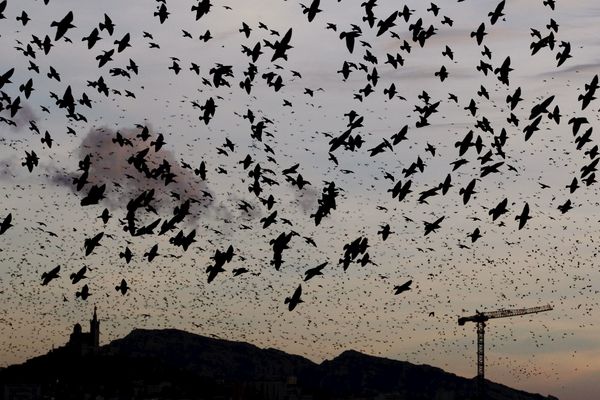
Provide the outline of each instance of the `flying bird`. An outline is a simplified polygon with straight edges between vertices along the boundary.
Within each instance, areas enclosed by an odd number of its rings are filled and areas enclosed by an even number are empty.
[[[53,280],[59,278],[60,266],[57,266],[48,272],[44,272],[41,277],[42,281],[42,286],[46,286],[47,285]]]
[[[8,229],[14,226],[14,225],[11,224],[12,220],[12,214],[10,213],[8,213],[4,218],[1,224],[0,225],[0,235],[4,234]]]
[[[398,295],[406,291],[411,290],[411,288],[412,280],[409,280],[401,285],[399,285],[394,287],[394,294],[397,295]]]
[[[67,32],[71,28],[77,27],[71,23],[73,23],[74,16],[72,11],[69,11],[65,17],[60,21],[54,21],[51,23],[51,27],[56,27],[55,41],[59,41]]]
[[[435,222],[430,222],[424,221],[425,231],[424,236],[426,236],[432,232],[436,232],[440,227],[440,223],[444,220],[445,216],[443,216],[434,221]]]
[[[328,263],[329,262],[325,262],[313,268],[309,269],[305,271],[305,276],[304,281],[307,281],[318,275],[323,275],[322,271]]]
[[[302,293],[302,288],[300,284],[293,294],[292,297],[286,297],[284,303],[289,305],[288,306],[288,311],[292,311],[295,309],[298,304],[303,303],[303,300],[300,298]]]
[[[529,214],[529,207],[528,203],[525,203],[524,207],[520,215],[516,216],[515,220],[519,221],[519,224],[518,229],[520,230],[524,227],[528,220],[532,218]]]
[[[126,295],[128,291],[131,288],[129,288],[125,279],[122,279],[119,285],[117,286],[115,286],[115,290],[123,295]]]

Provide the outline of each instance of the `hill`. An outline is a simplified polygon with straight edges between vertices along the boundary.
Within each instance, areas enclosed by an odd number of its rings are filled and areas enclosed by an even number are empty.
[[[158,330],[137,330],[100,348],[95,354],[78,355],[64,347],[21,364],[0,370],[0,385],[4,385],[2,400],[12,400],[10,393],[34,393],[33,398],[38,395],[49,395],[63,399],[100,398],[107,399],[223,399],[227,398],[246,399],[424,399],[446,400],[473,399],[475,392],[475,382],[433,367],[366,355],[352,350],[346,351],[333,359],[317,364],[303,357],[272,349],[262,349],[251,344],[206,337],[174,329]],[[554,398],[523,392],[488,381],[488,398],[498,400],[548,400]]]

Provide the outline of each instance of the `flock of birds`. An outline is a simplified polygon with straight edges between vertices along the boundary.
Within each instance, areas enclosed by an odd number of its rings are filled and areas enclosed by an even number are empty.
[[[108,12],[95,16],[93,24],[83,10],[69,11],[45,25],[41,31],[27,31],[36,21],[44,19],[54,0],[32,1],[0,0],[0,32],[14,41],[18,61],[6,56],[0,70],[0,128],[4,172],[1,174],[7,203],[0,208],[1,295],[25,305],[56,296],[64,306],[75,302],[77,310],[87,310],[86,302],[117,304],[119,296],[136,300],[122,306],[129,318],[155,319],[166,325],[195,319],[197,307],[215,310],[206,324],[192,324],[206,330],[218,325],[244,338],[246,327],[218,316],[226,307],[236,320],[245,314],[286,319],[279,308],[304,313],[307,330],[317,330],[318,319],[326,328],[318,334],[319,341],[336,334],[357,339],[331,325],[366,317],[368,329],[383,335],[385,328],[403,329],[377,316],[406,303],[427,319],[453,319],[460,311],[450,309],[456,292],[445,285],[472,289],[472,296],[481,296],[480,281],[490,279],[501,292],[495,300],[520,306],[519,299],[545,300],[546,286],[558,286],[559,278],[518,268],[495,241],[518,251],[533,235],[545,236],[534,220],[556,221],[576,207],[574,195],[587,190],[590,194],[596,185],[600,148],[594,143],[591,109],[597,106],[598,75],[590,75],[576,98],[564,100],[578,105],[567,117],[561,114],[561,95],[528,93],[527,87],[515,86],[512,76],[517,73],[514,58],[498,55],[488,46],[488,35],[510,18],[510,2],[499,1],[461,38],[479,54],[473,65],[465,65],[481,78],[476,93],[447,92],[460,56],[450,40],[440,47],[440,30],[451,30],[455,21],[444,13],[453,9],[419,3],[418,10],[394,3],[392,13],[380,13],[384,0],[368,0],[353,6],[360,8],[360,18],[347,26],[329,21],[336,17],[335,7],[351,7],[351,0],[337,1],[338,4],[281,2],[302,17],[300,26],[276,28],[242,19],[234,31],[224,35],[206,28],[205,22],[216,14],[222,20],[235,11],[216,0],[197,0],[186,10],[177,10],[188,17],[195,29],[179,27],[172,22],[176,1],[156,0],[154,9],[146,12],[149,23],[134,27],[120,26]],[[565,140],[573,147],[559,162],[576,164],[576,172],[566,180],[527,182],[539,194],[529,198],[503,189],[527,171],[528,156],[521,152],[533,141],[537,150],[546,131],[571,129]],[[141,54],[169,47],[171,41],[194,41],[198,47],[235,40],[238,61],[203,62],[185,60],[191,54],[166,57],[168,66],[145,81],[168,92],[171,82],[185,76],[185,87],[194,87],[177,103],[145,95],[146,84],[133,87],[153,65]],[[295,40],[303,30],[321,29],[319,35],[332,36],[338,46],[340,70],[326,71],[328,79],[312,86],[311,73],[293,68],[300,55]],[[528,45],[532,59],[547,52],[556,64],[552,68],[569,67],[574,47],[560,36],[559,24],[552,16],[544,29],[531,28]],[[435,89],[420,88],[413,99],[402,90],[405,83],[397,78],[413,55],[435,46],[445,61],[426,81]],[[62,58],[82,46],[92,66],[83,79],[45,61],[59,51]],[[148,115],[129,129],[119,122],[140,105],[159,101],[165,115]],[[471,122],[448,128],[458,138],[426,134],[442,122],[441,108]],[[330,106],[345,109],[343,116],[328,117],[324,98],[338,87],[353,87],[351,97]],[[413,107],[404,122],[375,134],[371,125],[402,108]],[[593,285],[557,288],[561,302],[577,291],[579,296],[593,296]],[[399,271],[383,264],[418,260],[423,266]],[[0,331],[16,324],[6,306],[0,315]],[[461,261],[474,266],[488,265],[484,273],[449,265]],[[543,263],[552,253],[533,250],[528,257]],[[169,27],[164,42],[146,26]],[[235,132],[220,132],[215,126],[235,119]],[[294,337],[293,328],[279,326],[280,340]],[[553,0],[539,1],[539,6],[551,14],[557,5]],[[441,334],[422,345],[443,347]],[[330,118],[325,132],[311,118]],[[8,33],[5,20],[14,20],[20,30]],[[33,176],[42,181],[27,187],[19,183]],[[355,296],[358,306],[343,306],[346,297]],[[469,1],[448,2],[452,7],[469,7]],[[266,96],[280,103],[259,106]],[[459,235],[458,244],[450,244],[446,235]],[[297,129],[304,132],[300,139],[287,131]],[[549,189],[555,189],[550,201],[542,197]],[[182,135],[183,127],[202,134]]]

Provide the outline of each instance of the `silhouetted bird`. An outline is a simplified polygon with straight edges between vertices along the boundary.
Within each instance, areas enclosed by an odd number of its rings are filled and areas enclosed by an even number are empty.
[[[57,278],[60,277],[59,274],[60,270],[60,266],[58,266],[48,272],[44,272],[41,277],[42,279],[42,286],[45,286],[49,284],[52,280]]]
[[[72,24],[74,17],[73,12],[69,11],[67,15],[59,22],[55,21],[51,22],[51,27],[56,27],[55,41],[59,41],[67,32],[70,29],[76,26]]]
[[[440,228],[440,223],[444,220],[445,216],[442,216],[435,221],[431,223],[424,220],[425,230],[424,236],[426,236],[430,233],[435,231]]]
[[[158,255],[158,244],[156,244],[152,246],[152,247],[149,251],[144,253],[144,257],[147,257],[148,261],[148,262],[152,262],[154,258]]]
[[[4,234],[9,228],[13,227],[12,223],[11,225],[12,218],[12,214],[10,213],[5,216],[1,224],[0,225],[0,235]]]
[[[72,284],[76,284],[83,279],[87,278],[85,275],[86,271],[87,273],[87,268],[88,267],[84,266],[76,273],[72,273],[70,276],[70,278],[72,282]]]
[[[85,301],[91,295],[89,291],[89,288],[87,284],[85,284],[81,289],[81,290],[76,292],[76,298],[80,298]]]
[[[325,262],[313,268],[309,269],[305,271],[305,276],[304,281],[307,281],[318,275],[323,275],[322,271],[324,268],[328,263],[329,262]]]
[[[301,285],[299,285],[297,289],[295,291],[291,298],[290,297],[286,297],[284,303],[289,305],[288,306],[289,311],[293,311],[298,304],[303,302],[300,297],[301,297],[302,289]]]
[[[394,287],[395,295],[398,295],[406,291],[411,290],[411,288],[412,280],[410,280],[400,285]]]
[[[528,220],[532,218],[529,214],[529,207],[528,203],[525,203],[524,207],[521,214],[520,215],[515,217],[515,220],[519,221],[519,225],[518,230],[522,229],[524,227]]]
[[[129,289],[129,288],[125,279],[122,279],[119,285],[115,287],[116,291],[121,293],[122,295],[126,295],[126,294]]]
[[[320,4],[320,0],[312,0],[312,3],[308,7],[303,4],[300,4],[303,10],[303,14],[306,14],[309,22],[311,22],[315,18],[316,14],[322,11],[318,8]]]

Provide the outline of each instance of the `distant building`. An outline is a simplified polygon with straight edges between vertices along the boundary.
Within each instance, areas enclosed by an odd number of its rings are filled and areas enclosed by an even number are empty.
[[[100,327],[100,323],[97,317],[97,309],[95,306],[93,317],[90,321],[90,332],[83,332],[80,324],[78,323],[74,325],[73,332],[71,333],[69,341],[66,346],[69,349],[79,355],[84,355],[95,352],[99,347]]]

